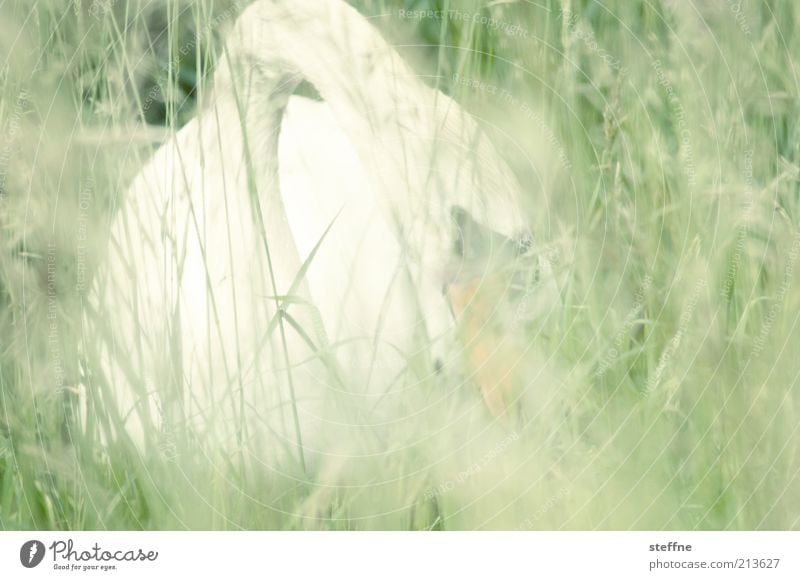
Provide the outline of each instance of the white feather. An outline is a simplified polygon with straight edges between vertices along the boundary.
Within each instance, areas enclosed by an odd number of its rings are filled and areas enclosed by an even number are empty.
[[[305,457],[334,452],[338,441],[358,440],[384,422],[399,418],[418,378],[395,383],[425,342],[446,334],[454,323],[441,291],[452,246],[449,210],[458,204],[491,229],[510,236],[526,229],[513,175],[473,120],[450,99],[426,86],[358,13],[341,1],[261,0],[246,10],[237,23],[218,68],[213,97],[197,118],[157,151],[130,186],[112,231],[109,251],[95,285],[94,303],[108,338],[102,361],[130,432],[145,443],[156,441],[147,428],[190,424],[225,448],[247,447],[272,457]],[[312,82],[322,94],[325,104],[289,95],[302,77]],[[279,301],[290,317],[276,317]],[[301,264],[311,259],[306,274],[300,277]]]

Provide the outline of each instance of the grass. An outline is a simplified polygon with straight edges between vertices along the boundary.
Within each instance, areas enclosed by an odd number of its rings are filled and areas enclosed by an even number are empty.
[[[482,118],[527,190],[536,234],[552,255],[564,298],[556,334],[534,345],[525,376],[559,400],[557,411],[540,413],[525,429],[484,431],[430,413],[392,431],[393,449],[309,481],[255,466],[243,469],[179,432],[156,453],[142,455],[123,437],[100,440],[119,422],[99,392],[87,392],[89,426],[76,428],[77,385],[93,385],[92,354],[97,337],[80,322],[88,280],[121,191],[151,150],[156,130],[129,129],[143,120],[174,130],[192,116],[195,100],[203,98],[222,32],[236,14],[233,2],[84,2],[79,11],[68,1],[12,2],[1,5],[0,211],[0,525],[3,529],[392,528],[477,529],[800,529],[800,415],[797,257],[800,253],[800,113],[798,83],[798,8],[789,0],[701,5],[637,0],[508,2],[376,1],[356,3],[422,74]],[[146,39],[147,4],[165,26],[164,36]],[[400,10],[451,10],[449,18],[402,14]],[[431,384],[430,389],[469,389],[465,386]]]

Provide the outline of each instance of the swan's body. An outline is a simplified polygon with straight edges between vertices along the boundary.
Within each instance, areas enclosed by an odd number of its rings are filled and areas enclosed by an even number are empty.
[[[98,286],[110,293],[100,304],[119,304],[120,290],[126,299],[109,313],[114,346],[130,354],[131,364],[144,370],[148,390],[156,392],[156,406],[140,407],[131,417],[136,424],[138,412],[160,413],[164,406],[163,377],[174,377],[175,368],[182,368],[187,387],[188,407],[206,413],[220,410],[217,427],[235,435],[239,411],[239,389],[245,389],[244,405],[273,425],[283,425],[287,439],[295,442],[289,392],[278,328],[268,329],[276,313],[276,297],[288,295],[302,265],[316,251],[294,295],[312,302],[316,310],[290,299],[288,310],[320,348],[327,342],[355,390],[359,381],[368,382],[371,368],[401,370],[400,352],[408,351],[411,334],[402,326],[415,323],[409,283],[404,285],[399,243],[380,217],[380,209],[351,145],[338,127],[327,105],[299,97],[289,100],[280,142],[281,188],[286,207],[265,205],[266,230],[286,234],[268,237],[277,287],[272,288],[264,246],[251,213],[244,154],[235,112],[216,107],[180,131],[171,143],[161,148],[139,174],[128,191],[127,203],[113,230],[107,279],[100,278]],[[330,372],[290,327],[285,332],[291,357],[299,420],[307,426],[321,420],[321,406],[329,390]],[[112,384],[130,384],[122,368],[110,364]],[[138,400],[122,390],[124,414]],[[194,418],[198,426],[206,430],[215,420],[207,416]],[[164,417],[148,416],[143,423],[160,424]],[[180,340],[180,361],[173,360]],[[155,342],[140,345],[139,337]]]
[[[447,334],[454,322],[443,289],[453,274],[451,210],[460,206],[491,230],[510,236],[526,231],[516,181],[472,119],[451,100],[419,82],[405,63],[356,12],[342,2],[258,1],[240,17],[218,71],[211,105],[156,153],[131,185],[112,231],[109,254],[96,282],[96,309],[107,325],[108,348],[103,352],[103,368],[118,392],[128,429],[149,441],[151,426],[190,425],[224,445],[301,458],[335,452],[339,441],[362,441],[365,432],[401,419],[413,405],[414,391],[432,367],[410,372],[423,347]],[[302,76],[317,86],[326,104],[289,96]]]

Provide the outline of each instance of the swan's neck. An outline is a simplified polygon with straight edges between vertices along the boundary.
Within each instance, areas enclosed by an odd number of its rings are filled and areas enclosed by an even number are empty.
[[[291,93],[302,78],[312,83],[329,104],[386,202],[388,212],[407,238],[419,237],[413,244],[419,246],[423,238],[439,237],[438,245],[448,244],[444,233],[452,205],[461,205],[482,222],[484,216],[491,216],[490,227],[508,235],[525,227],[519,209],[518,189],[514,177],[475,124],[453,101],[418,80],[413,71],[363,17],[342,0],[259,0],[244,11],[230,37],[226,52],[231,68],[223,66],[217,76],[218,87],[237,78],[246,95],[248,134],[261,134],[274,154],[261,162],[277,165],[277,141],[281,117]],[[485,208],[487,190],[491,194],[492,210]]]

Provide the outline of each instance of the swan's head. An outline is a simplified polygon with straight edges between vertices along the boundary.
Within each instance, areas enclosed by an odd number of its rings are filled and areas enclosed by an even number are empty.
[[[557,316],[560,299],[548,259],[538,251],[529,235],[506,236],[479,223],[463,208],[456,206],[452,211],[454,245],[444,292],[458,326],[458,344],[470,376],[477,384],[490,411],[497,416],[506,415],[523,390],[524,363],[529,344],[548,332]]]
[[[549,262],[535,246],[531,235],[524,228],[511,236],[507,236],[480,223],[461,206],[452,206],[451,215],[453,244],[446,273],[445,293],[450,297],[455,315],[460,315],[468,305],[464,300],[464,293],[467,288],[476,288],[482,285],[491,289],[491,300],[497,303],[508,302],[515,306],[525,297],[540,289],[550,275]]]

